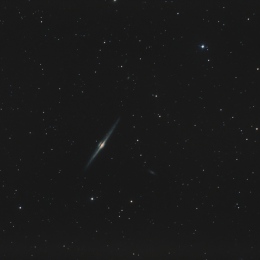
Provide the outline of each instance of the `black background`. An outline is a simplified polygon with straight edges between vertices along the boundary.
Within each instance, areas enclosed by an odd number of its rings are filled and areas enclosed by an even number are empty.
[[[259,5],[257,1],[105,1],[22,1],[1,2],[0,9],[0,147],[1,151],[0,170],[0,243],[1,259],[241,259],[256,259],[260,258],[259,245],[259,171],[257,167],[259,144],[259,76],[260,70]],[[88,169],[84,169],[93,153],[118,118],[119,123]]]

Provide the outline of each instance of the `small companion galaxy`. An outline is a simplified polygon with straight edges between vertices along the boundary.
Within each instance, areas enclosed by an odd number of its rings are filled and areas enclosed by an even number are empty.
[[[65,0],[61,1],[37,0],[16,0],[0,2],[0,132],[1,159],[0,164],[0,259],[15,260],[27,259],[116,260],[260,260],[260,173],[257,164],[259,160],[260,128],[259,90],[260,84],[260,4],[256,1],[238,1],[122,0]]]

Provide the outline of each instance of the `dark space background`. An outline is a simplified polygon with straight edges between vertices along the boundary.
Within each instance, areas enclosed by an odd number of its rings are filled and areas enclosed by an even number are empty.
[[[260,198],[258,161],[260,116],[259,110],[260,40],[259,1],[130,1],[124,0],[76,1],[53,1],[21,0],[17,1],[2,1],[0,5],[0,198],[0,259],[208,259],[260,259]],[[103,147],[85,171],[85,167],[92,155],[118,118],[119,122]]]

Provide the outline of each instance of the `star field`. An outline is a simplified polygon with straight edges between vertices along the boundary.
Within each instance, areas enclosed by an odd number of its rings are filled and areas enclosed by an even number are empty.
[[[192,1],[125,1],[121,0],[83,1],[53,1],[20,0],[0,4],[0,33],[1,37],[0,76],[1,161],[0,166],[0,259],[204,259],[260,259],[259,225],[260,209],[259,172],[257,165],[259,150],[259,79],[260,75],[259,4],[255,1],[216,1],[212,2]]]

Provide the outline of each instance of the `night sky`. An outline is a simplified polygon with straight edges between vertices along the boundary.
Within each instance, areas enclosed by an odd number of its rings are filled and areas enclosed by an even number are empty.
[[[256,1],[187,1],[179,0],[151,1],[109,0],[83,1],[75,0],[53,1],[22,0],[18,1],[3,1],[0,5],[0,196],[0,259],[123,259],[182,259],[212,260],[219,259],[260,259],[260,173],[258,169],[260,136],[259,90],[260,86],[260,4]]]

